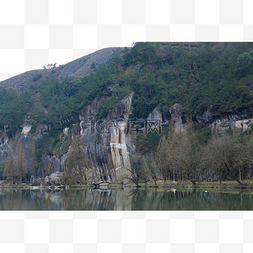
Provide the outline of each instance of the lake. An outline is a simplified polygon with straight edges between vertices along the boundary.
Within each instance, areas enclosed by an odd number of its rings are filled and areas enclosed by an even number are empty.
[[[209,210],[253,210],[253,192],[244,190],[240,191],[235,190],[230,192],[212,191],[208,191],[196,189],[192,189],[172,191],[167,189],[151,189],[140,188],[136,189],[115,189],[111,190],[87,189],[50,190],[46,189],[34,190],[0,189],[0,210],[122,210]]]

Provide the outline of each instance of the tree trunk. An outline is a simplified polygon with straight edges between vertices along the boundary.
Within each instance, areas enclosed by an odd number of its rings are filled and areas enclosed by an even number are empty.
[[[241,185],[242,185],[241,181],[237,179],[233,173],[227,165],[225,162],[225,165],[230,173],[234,179],[236,181]]]

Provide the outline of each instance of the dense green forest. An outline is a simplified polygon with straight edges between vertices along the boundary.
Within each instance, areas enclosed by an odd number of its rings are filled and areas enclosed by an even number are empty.
[[[197,115],[201,115],[206,111],[223,111],[244,108],[253,105],[253,50],[253,43],[179,43],[174,45],[169,43],[135,43],[131,49],[127,48],[123,50],[123,57],[116,55],[110,63],[94,70],[90,75],[79,79],[71,77],[63,78],[59,80],[52,77],[18,96],[14,90],[0,90],[0,127],[8,126],[7,131],[8,136],[12,136],[21,126],[28,112],[34,122],[32,132],[38,123],[46,123],[51,125],[50,136],[53,138],[57,137],[64,127],[69,126],[77,120],[79,111],[96,97],[102,98],[96,118],[106,118],[117,102],[134,90],[135,94],[133,101],[133,111],[131,118],[145,118],[158,104],[161,111],[166,113],[173,104],[177,102],[184,108],[183,114],[193,119]]]

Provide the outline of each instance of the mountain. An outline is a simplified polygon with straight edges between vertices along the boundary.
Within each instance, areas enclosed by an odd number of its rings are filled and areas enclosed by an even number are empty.
[[[44,184],[49,184],[51,174],[62,173],[67,184],[80,184],[103,181],[109,182],[113,181],[122,182],[129,179],[129,170],[138,179],[138,173],[131,168],[140,168],[142,163],[138,159],[134,162],[130,159],[132,155],[150,155],[158,150],[166,135],[170,137],[173,127],[177,133],[188,131],[190,124],[198,137],[198,146],[204,147],[208,142],[212,132],[226,134],[232,129],[250,132],[253,113],[253,43],[135,43],[132,48],[114,48],[104,49],[56,68],[30,71],[0,83],[0,126],[1,148],[0,159],[2,171],[0,178],[11,178],[15,181],[29,181],[31,177],[40,178]],[[165,179],[174,173],[166,171],[167,175],[160,172],[159,177]]]
[[[106,64],[117,54],[121,55],[123,48],[117,47],[108,48],[102,49],[93,53],[82,57],[66,64],[62,65],[58,67],[53,67],[49,69],[41,69],[28,71],[26,72],[8,79],[0,82],[0,89],[11,89],[16,90],[19,94],[29,89],[32,85],[36,85],[44,81],[48,78],[52,77],[52,76],[58,79],[63,78],[69,76],[77,77],[81,77],[89,75],[95,68],[99,68],[101,65]],[[92,70],[92,65],[94,67]]]

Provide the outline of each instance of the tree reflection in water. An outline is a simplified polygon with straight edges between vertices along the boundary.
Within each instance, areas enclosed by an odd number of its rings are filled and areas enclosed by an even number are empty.
[[[23,190],[9,189],[0,191],[0,210],[253,210],[252,200],[253,196],[252,192],[243,191],[225,192],[208,192],[197,190],[178,190],[174,192],[166,189],[159,189],[137,188],[135,189],[118,189],[109,190],[91,189],[47,190]]]

